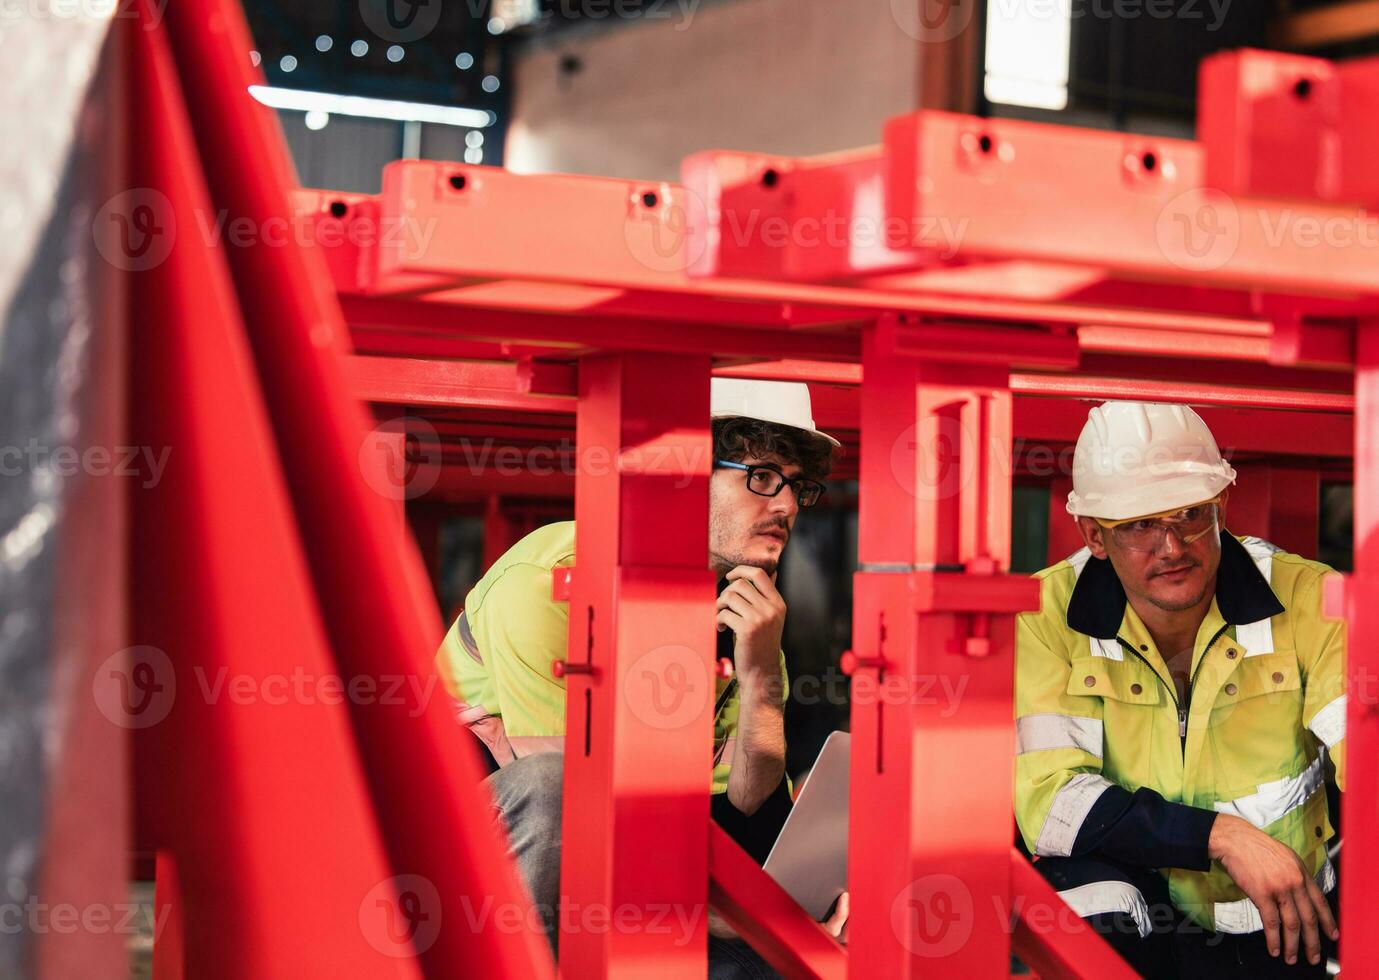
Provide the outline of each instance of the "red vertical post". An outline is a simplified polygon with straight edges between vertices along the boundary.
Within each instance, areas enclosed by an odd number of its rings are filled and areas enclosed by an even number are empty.
[[[155,887],[153,899],[153,975],[160,980],[184,980],[186,970],[183,899],[176,861],[171,851],[161,850],[156,854]]]
[[[500,494],[488,494],[485,500],[484,520],[483,555],[482,567],[488,569],[499,560],[506,551],[522,537],[523,526],[510,515],[504,506],[504,499]]]
[[[1237,482],[1229,490],[1229,498],[1227,504],[1226,525],[1233,533],[1253,535],[1272,541],[1273,512],[1272,507],[1273,472],[1274,466],[1268,462],[1253,462],[1237,464]]]
[[[1376,696],[1376,679],[1379,675],[1379,520],[1379,333],[1371,322],[1357,331],[1354,484],[1354,571],[1346,587],[1348,682],[1346,730],[1347,785],[1342,797],[1342,822],[1346,839],[1341,856],[1341,962],[1363,971],[1379,957],[1379,918],[1373,898],[1373,869],[1379,865],[1379,768],[1374,761],[1379,749],[1379,700]]]
[[[1066,510],[1068,495],[1072,488],[1071,475],[1058,474],[1050,482],[1047,564],[1052,565],[1073,554],[1084,546],[1076,521]],[[1070,455],[1061,458],[1072,459]]]
[[[714,690],[713,574],[708,570],[709,356],[621,354],[591,357],[581,362],[577,419],[576,562],[570,594],[560,956],[561,973],[573,977],[642,978],[653,967],[657,978],[702,978],[706,970],[709,796]]]
[[[439,538],[443,521],[443,511],[431,503],[409,502],[405,508],[405,515],[420,554],[423,566],[429,579],[435,581],[440,571],[440,542]]]
[[[1320,542],[1320,471],[1315,467],[1289,467],[1274,465],[1271,472],[1271,518],[1270,541],[1287,551],[1313,559],[1317,558]]]
[[[850,868],[853,909],[850,926],[849,975],[856,978],[932,976],[998,976],[1009,971],[1010,847],[1012,836],[1013,682],[1013,612],[1037,606],[1037,586],[1024,576],[1009,576],[1011,483],[1011,402],[1008,365],[945,362],[937,359],[969,348],[960,337],[931,337],[923,348],[905,339],[905,326],[888,317],[863,333],[858,570],[855,589]]]
[[[1320,472],[1314,467],[1293,467],[1271,462],[1253,462],[1239,464],[1237,484],[1231,488],[1228,503],[1227,524],[1233,533],[1255,535],[1266,539],[1287,551],[1316,559],[1319,543]]]

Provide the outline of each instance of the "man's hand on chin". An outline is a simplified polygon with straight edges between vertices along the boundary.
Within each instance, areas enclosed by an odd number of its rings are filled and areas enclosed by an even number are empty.
[[[736,746],[727,788],[728,801],[740,812],[751,817],[780,784],[784,775],[785,745],[783,718],[783,680],[780,667],[781,644],[786,608],[771,576],[759,567],[738,565],[727,574],[728,584],[718,596],[717,619],[720,628],[732,629],[735,635],[734,658],[739,691]]]
[[[754,679],[753,673],[767,678],[779,676],[779,659],[787,606],[775,586],[775,576],[756,566],[739,565],[728,572],[726,577],[729,583],[718,596],[716,613],[718,629],[732,629],[735,635],[735,666],[740,682],[745,685]]]

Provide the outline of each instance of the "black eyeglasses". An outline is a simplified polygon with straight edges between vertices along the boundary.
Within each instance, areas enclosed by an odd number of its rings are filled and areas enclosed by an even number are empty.
[[[758,464],[752,465],[726,460],[714,460],[715,468],[728,468],[744,470],[747,474],[746,483],[750,491],[761,496],[772,497],[777,496],[786,485],[790,486],[798,504],[802,508],[812,507],[816,504],[826,489],[822,483],[800,477],[787,478],[778,470],[771,466]]]

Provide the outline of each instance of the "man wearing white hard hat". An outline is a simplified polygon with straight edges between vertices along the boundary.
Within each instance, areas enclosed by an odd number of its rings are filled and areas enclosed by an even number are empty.
[[[800,510],[818,502],[839,442],[815,427],[807,385],[715,377],[711,382],[711,425],[714,460],[709,489],[708,565],[720,578],[716,615],[720,656],[734,660],[734,677],[717,682],[714,729],[712,791],[712,816],[760,862],[764,860],[789,808],[783,717],[786,679],[781,640],[787,608],[775,586],[775,573]],[[482,740],[497,770],[487,781],[506,824],[512,849],[554,946],[558,935],[561,803],[566,695],[564,681],[552,675],[552,663],[566,658],[569,604],[551,599],[551,571],[575,564],[575,523],[565,522],[540,528],[518,542],[491,567],[471,592],[437,654],[438,671],[455,702],[458,721]],[[711,919],[710,977],[774,977],[763,961]],[[842,903],[830,926],[837,933],[846,914]]]
[[[1328,755],[1344,787],[1345,683],[1343,626],[1322,615],[1324,565],[1225,530],[1227,490],[1237,477],[1200,416],[1181,405],[1110,401],[1091,410],[1076,446],[1068,505],[1087,547],[1040,573],[1042,609],[1018,618],[1016,818],[1025,844],[1064,900],[1145,976],[1326,976],[1323,952],[1337,936],[1330,900],[1336,883],[1325,782]]]

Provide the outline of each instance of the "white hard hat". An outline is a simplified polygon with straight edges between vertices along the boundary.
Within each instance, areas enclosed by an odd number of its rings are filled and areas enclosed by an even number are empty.
[[[711,418],[744,417],[800,429],[824,439],[836,447],[840,445],[839,441],[815,428],[809,389],[805,383],[769,381],[722,377],[712,377],[711,382]]]
[[[1073,461],[1073,490],[1068,494],[1067,511],[1073,515],[1121,520],[1165,512],[1210,500],[1235,481],[1236,471],[1224,460],[1208,427],[1196,412],[1184,405],[1112,400],[1092,409],[1076,444]]]

